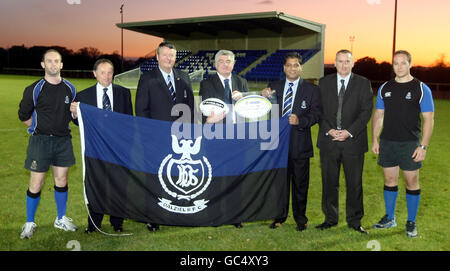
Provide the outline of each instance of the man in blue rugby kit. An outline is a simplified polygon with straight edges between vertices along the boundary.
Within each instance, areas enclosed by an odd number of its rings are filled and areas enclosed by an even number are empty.
[[[375,154],[379,154],[378,164],[383,167],[385,180],[384,189],[384,197],[386,213],[374,227],[378,229],[395,227],[397,225],[395,219],[395,208],[398,191],[398,185],[399,169],[401,169],[406,183],[406,200],[408,212],[408,217],[406,225],[406,232],[408,237],[417,237],[416,217],[420,200],[419,172],[426,155],[434,124],[434,105],[430,88],[409,73],[412,66],[410,53],[402,50],[394,53],[393,67],[395,78],[383,84],[378,91],[376,106],[372,124],[373,142],[372,150]],[[421,134],[421,123],[420,112],[423,118],[422,135]],[[377,142],[380,134],[380,143]]]
[[[71,139],[69,124],[71,120],[70,104],[75,99],[76,89],[72,84],[59,75],[62,68],[62,58],[58,51],[51,49],[44,53],[41,65],[45,72],[45,77],[32,84],[25,89],[18,111],[19,118],[28,128],[28,132],[31,134],[27,151],[27,156],[24,167],[30,171],[30,183],[27,192],[26,208],[27,220],[22,229],[21,238],[31,238],[36,228],[35,215],[40,199],[40,193],[44,183],[46,173],[51,165],[55,184],[54,193],[57,209],[57,216],[54,222],[54,227],[68,231],[75,231],[77,228],[65,214],[68,196],[67,178],[69,167],[75,164],[75,159]]]

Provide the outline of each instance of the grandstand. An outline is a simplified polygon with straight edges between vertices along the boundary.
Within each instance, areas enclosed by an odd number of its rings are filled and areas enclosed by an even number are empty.
[[[323,44],[325,25],[313,22],[275,11],[256,13],[213,16],[151,21],[117,24],[120,28],[160,37],[173,43],[178,49],[175,67],[194,75],[200,80],[216,72],[214,65],[214,54],[221,49],[227,49],[233,51],[236,56],[236,63],[233,72],[238,74],[250,81],[271,81],[283,78],[283,56],[289,51],[298,51],[304,59],[304,69],[303,78],[315,81],[323,76]],[[126,73],[128,79],[141,73],[157,67],[156,57],[152,57],[133,72]]]

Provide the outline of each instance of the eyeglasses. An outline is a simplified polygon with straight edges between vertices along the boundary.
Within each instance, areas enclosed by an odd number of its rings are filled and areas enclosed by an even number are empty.
[[[234,62],[230,60],[218,60],[217,63],[223,65],[221,64],[225,64],[229,65]]]

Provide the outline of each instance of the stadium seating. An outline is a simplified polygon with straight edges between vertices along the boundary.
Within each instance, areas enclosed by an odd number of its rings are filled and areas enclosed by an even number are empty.
[[[283,49],[278,49],[259,64],[244,75],[245,78],[250,81],[268,81],[279,80],[284,78],[284,74],[283,69],[284,62],[283,58],[286,53],[291,51],[295,51],[299,52],[303,59],[303,63],[307,62],[311,57],[319,51],[315,49],[303,49],[297,50]]]
[[[148,71],[158,67],[158,63],[156,57],[157,56],[154,56],[141,65],[140,68],[142,72]],[[183,59],[192,53],[191,51],[183,50],[179,50],[181,51],[177,51],[176,58],[176,62],[177,62]]]
[[[283,66],[283,58],[286,53],[292,51],[297,51],[303,56],[303,63],[307,62],[311,57],[320,50],[314,49],[300,49],[296,50],[286,49],[280,49],[271,54],[260,63],[243,75],[247,80],[254,81],[269,81],[278,80],[284,77]],[[177,58],[175,67],[189,73],[200,70],[204,70],[203,78],[205,78],[211,73],[215,73],[214,61],[214,57],[218,50],[201,50],[194,54],[190,51],[177,51]],[[245,69],[262,57],[267,54],[267,50],[232,50],[236,58],[236,63],[234,67],[233,73],[239,74]],[[142,73],[157,67],[159,67],[155,56],[140,66]]]

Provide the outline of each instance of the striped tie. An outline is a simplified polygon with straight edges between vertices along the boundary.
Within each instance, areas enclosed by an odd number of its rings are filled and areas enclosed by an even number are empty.
[[[103,103],[103,109],[108,111],[112,111],[110,100],[107,94],[107,92],[108,88],[104,88],[103,90],[104,92],[102,101]]]
[[[293,92],[292,88],[293,84],[291,81],[289,84],[289,87],[286,93],[284,100],[283,107],[282,116],[289,115],[291,114],[292,110]]]
[[[171,80],[171,76],[169,75],[168,74],[167,81],[168,79],[168,84],[167,84],[170,91],[171,95],[173,99],[174,102],[176,98],[176,94]]]

